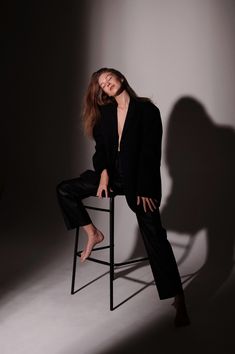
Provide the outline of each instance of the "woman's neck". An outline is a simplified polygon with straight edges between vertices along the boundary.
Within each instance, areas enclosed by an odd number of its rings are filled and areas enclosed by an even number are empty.
[[[117,101],[118,108],[123,109],[127,108],[129,104],[130,98],[130,97],[126,90],[124,90],[121,94],[115,97],[116,103]]]

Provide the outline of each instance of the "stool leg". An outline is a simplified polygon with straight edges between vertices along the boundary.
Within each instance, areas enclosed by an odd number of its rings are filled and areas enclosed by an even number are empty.
[[[74,251],[73,264],[72,279],[71,292],[72,296],[74,294],[75,282],[76,273],[77,259],[78,246],[79,234],[79,226],[76,230],[75,241]]]
[[[109,222],[110,228],[110,270],[110,310],[112,311],[114,310],[113,301],[113,290],[114,272],[114,197],[111,197],[110,200],[110,224]]]

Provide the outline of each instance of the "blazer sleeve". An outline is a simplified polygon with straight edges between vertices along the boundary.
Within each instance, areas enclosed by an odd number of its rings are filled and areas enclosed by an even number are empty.
[[[100,121],[98,122],[97,122],[93,129],[93,137],[95,141],[95,152],[92,158],[95,171],[100,174],[103,170],[107,168],[106,155],[104,141],[103,135],[102,133]]]
[[[160,174],[161,154],[162,132],[162,125],[160,111],[154,104],[150,103],[146,103],[142,113],[142,125],[141,142],[141,146],[139,160],[138,173],[137,188],[137,192],[139,196],[157,198],[160,202],[161,196],[161,179]]]

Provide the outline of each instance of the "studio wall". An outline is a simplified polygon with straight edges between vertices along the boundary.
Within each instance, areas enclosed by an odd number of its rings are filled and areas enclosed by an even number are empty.
[[[6,113],[1,123],[2,138],[1,143],[2,170],[1,177],[1,220],[3,276],[6,283],[20,281],[39,268],[63,257],[69,257],[73,240],[65,229],[56,198],[55,187],[61,180],[75,177],[85,169],[92,167],[91,158],[94,151],[94,143],[83,136],[80,119],[81,101],[92,72],[103,66],[113,67],[123,72],[130,84],[139,95],[149,96],[161,111],[163,127],[162,182],[163,195],[161,209],[163,223],[167,230],[182,273],[192,273],[203,267],[199,280],[205,282],[213,269],[221,268],[210,289],[211,293],[221,287],[231,272],[233,253],[232,205],[234,193],[234,118],[235,114],[234,99],[235,76],[233,67],[235,62],[234,23],[235,3],[231,0],[163,0],[90,0],[83,2],[73,1],[63,4],[57,2],[23,7],[18,4],[8,10],[7,43],[8,98]],[[134,214],[128,209],[124,198],[116,198],[116,213],[117,257],[123,259],[144,252]],[[101,216],[94,215],[94,223],[107,230],[106,220]],[[222,255],[223,262],[218,262]],[[13,261],[9,261],[9,253]]]
[[[162,179],[163,195],[161,210],[163,222],[168,231],[168,236],[172,243],[182,274],[197,272],[201,267],[200,280],[206,281],[212,270],[218,267],[218,257],[221,251],[225,260],[220,266],[222,270],[208,292],[212,292],[219,288],[228,277],[232,269],[233,237],[231,233],[232,209],[234,169],[233,162],[235,138],[234,133],[235,117],[234,97],[235,77],[233,66],[235,59],[234,32],[235,28],[234,17],[235,6],[233,1],[208,0],[204,1],[186,0],[171,1],[151,0],[144,1],[138,0],[104,1],[90,1],[90,16],[88,29],[88,77],[94,71],[103,66],[116,68],[125,74],[130,84],[139,95],[149,96],[160,109],[162,117],[163,131]],[[117,201],[116,227],[118,238],[118,255],[125,258],[135,254],[138,249],[142,247],[134,215],[128,208],[124,199],[120,197]],[[92,155],[95,147],[91,144],[86,146],[87,158]],[[102,225],[103,220],[97,217],[96,221]]]

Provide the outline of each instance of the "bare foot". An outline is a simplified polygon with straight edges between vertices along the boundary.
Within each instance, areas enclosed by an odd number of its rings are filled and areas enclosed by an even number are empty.
[[[103,241],[104,237],[104,236],[100,230],[96,229],[95,233],[88,236],[88,240],[86,245],[82,253],[81,254],[81,259],[80,257],[81,262],[84,262],[90,255],[95,245]]]
[[[172,306],[174,306],[176,310],[176,315],[174,321],[174,325],[177,327],[187,326],[190,325],[190,320],[187,311],[184,299],[184,296],[180,294],[175,297],[175,301],[173,302]]]

